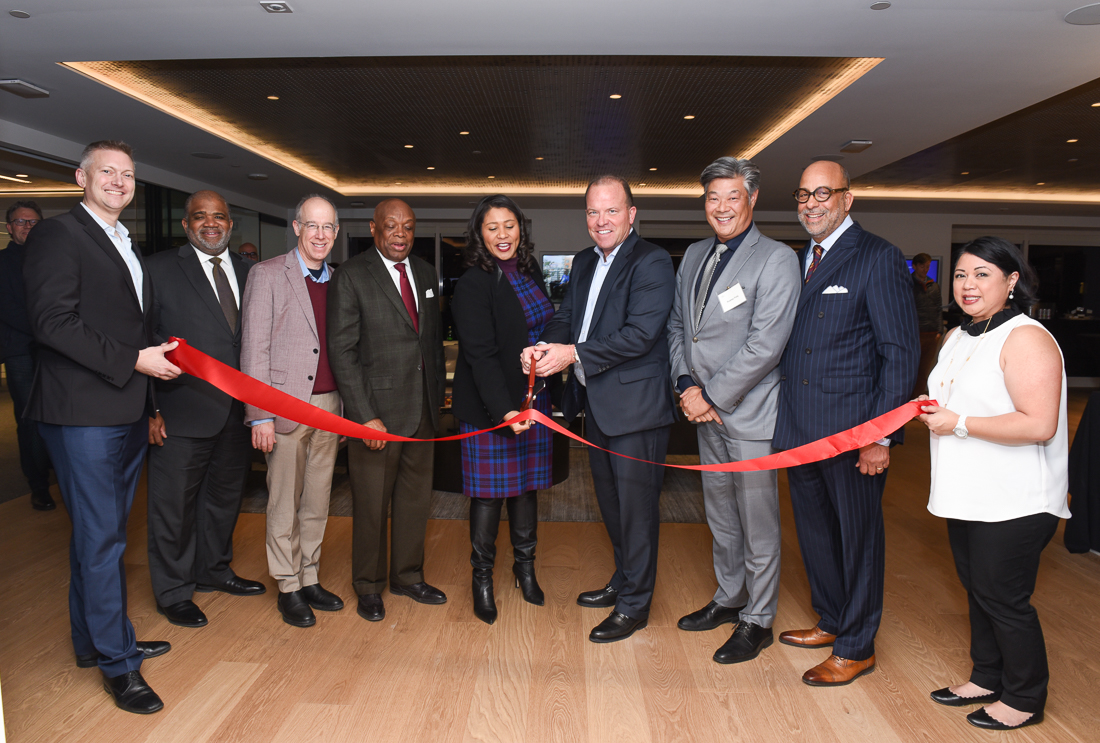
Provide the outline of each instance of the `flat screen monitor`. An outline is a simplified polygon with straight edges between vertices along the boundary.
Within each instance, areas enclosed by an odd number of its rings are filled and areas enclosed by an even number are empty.
[[[938,268],[940,260],[932,257],[928,274],[929,278],[938,283]],[[912,263],[912,258],[907,258],[906,260],[907,268],[911,274],[913,270]]]

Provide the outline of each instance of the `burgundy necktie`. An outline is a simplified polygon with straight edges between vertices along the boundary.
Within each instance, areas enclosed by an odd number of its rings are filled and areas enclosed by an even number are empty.
[[[417,333],[419,332],[417,308],[411,284],[406,273],[406,265],[402,263],[398,263],[394,265],[400,275],[400,284],[402,300],[407,310],[412,321],[413,326]]]
[[[805,284],[809,281],[819,264],[824,252],[822,246],[815,244],[813,247],[813,258],[805,276]]]

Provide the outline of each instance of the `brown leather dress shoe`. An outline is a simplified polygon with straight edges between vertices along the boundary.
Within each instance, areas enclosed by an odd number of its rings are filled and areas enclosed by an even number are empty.
[[[849,684],[860,676],[873,671],[875,664],[875,655],[865,660],[858,661],[841,658],[835,655],[830,655],[826,661],[807,671],[802,678],[805,683],[812,686],[837,686]]]
[[[833,645],[836,635],[825,632],[816,626],[811,629],[805,630],[794,630],[782,632],[779,636],[780,643],[798,647],[810,647],[814,648],[825,647]]]

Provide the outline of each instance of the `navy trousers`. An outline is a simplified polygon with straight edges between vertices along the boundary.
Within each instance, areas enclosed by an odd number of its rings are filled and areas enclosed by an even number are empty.
[[[23,414],[27,406],[34,375],[34,360],[30,354],[5,357],[4,362],[9,390],[13,401],[17,432],[21,469],[32,491],[46,491],[49,487],[49,477],[50,461],[45,445],[38,432],[36,421],[25,418]]]
[[[787,472],[798,539],[811,590],[812,608],[820,615],[819,628],[837,636],[833,648],[834,655],[851,660],[865,660],[874,654],[874,639],[881,621],[885,562],[884,527],[881,501],[885,486],[886,472],[873,476],[862,475],[856,467],[859,451],[852,451],[821,462],[788,468]]]
[[[615,610],[633,619],[648,618],[656,575],[660,518],[659,497],[663,482],[664,468],[631,460],[589,447],[589,455],[594,487],[603,520],[613,548],[615,569],[609,584],[619,592]],[[640,459],[662,463],[666,456],[670,430],[668,426],[617,436],[608,436],[602,432],[590,412],[585,426],[589,441],[599,447]]]
[[[73,525],[70,552],[71,575],[69,597],[71,630],[75,654],[80,655],[101,654],[99,665],[105,676],[115,677],[140,668],[143,656],[137,648],[133,627],[127,615],[127,598],[124,559],[127,523],[148,442],[148,422],[143,418],[133,424],[107,427],[67,426],[39,423],[39,430],[50,453]]]

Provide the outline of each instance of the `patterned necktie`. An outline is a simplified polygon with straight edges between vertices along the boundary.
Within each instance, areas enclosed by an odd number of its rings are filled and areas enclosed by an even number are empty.
[[[804,283],[808,283],[819,264],[823,255],[824,251],[821,245],[814,244],[813,249],[813,258],[806,274]]]
[[[694,326],[696,330],[700,325],[705,308],[705,300],[710,289],[713,276],[721,256],[727,250],[727,245],[720,243],[716,246],[713,254],[705,266],[703,278],[696,299],[696,314]]]
[[[213,273],[216,291],[220,305],[231,330],[235,332],[237,327],[238,309],[229,280],[221,266],[222,258],[214,257],[209,260],[213,265]]]
[[[414,329],[419,334],[418,315],[415,300],[410,282],[406,273],[406,265],[402,263],[398,263],[394,266],[400,275],[400,284],[402,300],[411,319]]]

